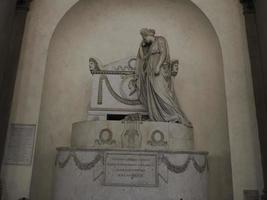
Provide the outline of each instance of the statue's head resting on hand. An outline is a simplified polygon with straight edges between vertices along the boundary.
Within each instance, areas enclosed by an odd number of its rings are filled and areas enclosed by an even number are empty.
[[[144,42],[147,43],[152,43],[154,41],[155,37],[155,31],[154,29],[142,28],[140,31],[140,33],[142,37]]]

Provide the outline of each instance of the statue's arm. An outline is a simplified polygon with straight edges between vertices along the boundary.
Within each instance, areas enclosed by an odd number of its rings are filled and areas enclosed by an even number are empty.
[[[141,65],[142,66],[141,62],[143,58],[143,51],[141,46],[141,44],[137,54],[136,61],[136,68],[135,72],[134,79],[138,79],[139,74],[143,72],[142,71]]]
[[[167,55],[167,50],[166,43],[167,41],[163,38],[159,38],[159,43],[160,57],[159,61],[155,69],[155,75],[159,75],[160,71],[160,69],[165,60],[165,59]]]

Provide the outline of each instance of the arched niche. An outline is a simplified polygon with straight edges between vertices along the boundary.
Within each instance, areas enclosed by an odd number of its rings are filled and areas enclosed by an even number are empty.
[[[39,122],[37,148],[34,165],[32,189],[32,199],[50,199],[51,186],[53,177],[53,165],[56,147],[70,145],[71,124],[74,122],[86,119],[90,93],[91,76],[88,70],[88,58],[92,56],[100,58],[105,64],[129,56],[136,55],[137,49],[140,42],[139,29],[143,27],[151,27],[156,29],[157,33],[165,36],[169,43],[171,56],[180,60],[181,65],[179,74],[175,81],[175,89],[182,108],[194,125],[195,143],[196,149],[209,151],[210,173],[209,199],[232,199],[232,186],[230,152],[227,121],[227,113],[222,55],[220,45],[216,32],[210,22],[200,9],[190,1],[186,0],[139,0],[135,1],[127,0],[80,0],[67,12],[57,25],[49,45]]]

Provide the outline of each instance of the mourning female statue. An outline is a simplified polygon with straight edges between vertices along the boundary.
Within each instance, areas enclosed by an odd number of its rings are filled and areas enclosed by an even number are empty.
[[[161,36],[155,36],[155,30],[151,29],[143,28],[140,32],[143,39],[140,45],[138,52],[136,65],[137,85],[138,85],[139,99],[143,105],[144,105],[148,112],[150,120],[155,121],[174,122],[181,123],[189,127],[193,127],[182,111],[180,107],[174,91],[172,76],[173,73],[177,72],[178,66],[178,62],[172,65],[171,64],[170,56],[169,51],[168,44],[165,38]],[[176,69],[172,70],[173,65]]]

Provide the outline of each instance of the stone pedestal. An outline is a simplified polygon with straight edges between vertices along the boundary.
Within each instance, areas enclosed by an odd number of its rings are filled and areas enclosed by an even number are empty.
[[[58,200],[116,200],[120,199],[135,200],[146,200],[150,199],[157,200],[207,200],[207,180],[208,170],[207,153],[203,152],[161,151],[114,150],[65,148],[59,148],[56,163],[56,168],[53,199]]]
[[[145,150],[170,150],[174,151],[178,150],[182,150],[184,151],[193,149],[193,129],[187,127],[181,124],[173,123],[160,122],[144,121],[110,121],[106,120],[104,121],[86,121],[78,122],[73,124],[72,133],[72,147],[84,148],[93,147],[101,149],[111,148],[114,149],[119,149],[123,148]]]
[[[207,200],[208,168],[207,152],[199,152],[193,151],[193,130],[181,124],[162,122],[140,121],[107,121],[84,121],[73,124],[72,133],[72,146],[58,148],[55,176],[53,199],[58,200],[116,200],[120,199],[137,200],[146,200],[150,199],[157,200]]]

